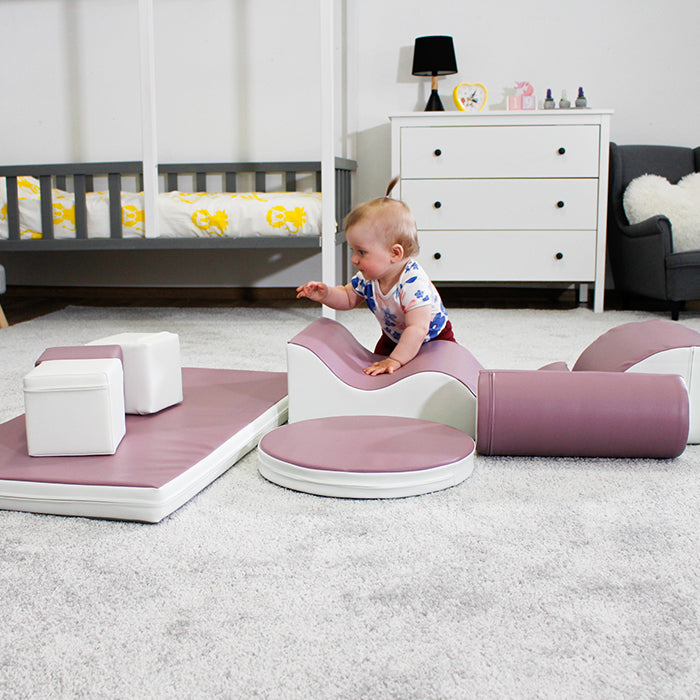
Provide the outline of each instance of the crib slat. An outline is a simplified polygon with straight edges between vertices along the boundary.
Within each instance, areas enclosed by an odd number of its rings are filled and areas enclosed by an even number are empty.
[[[177,173],[170,173],[170,172],[166,174],[166,190],[169,192],[177,191],[178,187],[178,177]]]
[[[342,178],[342,172],[336,168],[335,173],[335,191],[336,195],[335,204],[335,217],[338,228],[342,225],[341,214],[343,207]]]
[[[255,173],[255,190],[258,192],[266,192],[266,181],[265,172],[257,171]]]
[[[40,200],[42,239],[47,240],[54,240],[53,212],[51,175],[40,175],[39,179],[40,183]]]
[[[317,171],[315,176],[316,182],[316,191],[321,193],[322,189],[322,175],[320,171]]]
[[[197,172],[195,175],[195,183],[197,192],[207,192],[206,177],[206,172]]]
[[[295,192],[297,188],[296,185],[296,176],[295,172],[291,171],[285,171],[285,190],[288,192]]]
[[[225,182],[224,183],[226,192],[237,192],[237,176],[236,172],[225,172],[224,177]]]
[[[56,175],[55,180],[57,189],[66,190],[66,176],[64,175]]]
[[[18,193],[17,176],[6,176],[7,205],[8,209],[7,213],[8,223],[8,237],[12,240],[20,240],[20,229],[19,225],[20,221]]]
[[[78,174],[73,177],[73,182],[75,198],[75,220],[76,238],[81,239],[87,239],[87,220],[86,197],[86,176]]]
[[[110,237],[119,239],[123,238],[122,223],[121,194],[121,173],[108,173],[109,204],[110,232]]]

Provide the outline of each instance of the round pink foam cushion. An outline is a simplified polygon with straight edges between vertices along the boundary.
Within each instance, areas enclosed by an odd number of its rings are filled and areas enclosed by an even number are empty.
[[[341,416],[306,420],[282,426],[267,434],[260,443],[261,450],[273,458],[302,467],[319,470],[370,473],[416,471],[451,464],[463,459],[474,451],[474,441],[467,434],[455,428],[434,422],[417,419],[386,416]]]

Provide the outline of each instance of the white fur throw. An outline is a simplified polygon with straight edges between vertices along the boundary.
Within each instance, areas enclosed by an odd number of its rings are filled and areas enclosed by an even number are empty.
[[[623,203],[626,215],[630,224],[639,223],[657,214],[664,214],[671,221],[674,252],[679,252],[700,249],[700,173],[691,173],[682,178],[675,186],[662,176],[650,174],[643,175],[630,182],[623,195]]]

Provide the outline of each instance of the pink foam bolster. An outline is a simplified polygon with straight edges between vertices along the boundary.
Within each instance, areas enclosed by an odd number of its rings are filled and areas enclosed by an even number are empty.
[[[293,465],[312,469],[358,473],[379,473],[416,471],[454,463],[467,457],[474,449],[473,439],[456,428],[425,420],[387,416],[340,416],[301,421],[285,425],[265,435],[260,444],[261,449],[270,456]]]
[[[42,353],[36,361],[34,365],[39,365],[42,361],[54,360],[77,359],[92,359],[115,358],[123,362],[123,357],[121,345],[85,346],[61,346],[48,348]]]
[[[676,348],[700,346],[700,333],[673,321],[656,319],[650,321],[627,323],[612,329],[602,335],[584,350],[573,367],[573,371],[600,371],[623,372],[646,358],[663,351]]]
[[[478,392],[477,452],[486,455],[560,456],[651,458],[673,458],[681,454],[686,447],[689,425],[688,394],[683,380],[678,375],[590,372],[547,372],[520,370],[489,370],[480,372]]]
[[[363,369],[383,357],[365,349],[342,324],[327,318],[322,318],[312,323],[288,342],[306,348],[316,355],[328,368],[336,376],[347,385],[363,390],[381,389],[406,377],[422,372],[430,371],[441,372],[461,382],[475,394],[478,380],[478,373],[483,367],[466,348],[456,343],[445,341],[432,341],[424,344],[416,357],[410,362],[392,374],[384,374],[373,377],[364,374]]]

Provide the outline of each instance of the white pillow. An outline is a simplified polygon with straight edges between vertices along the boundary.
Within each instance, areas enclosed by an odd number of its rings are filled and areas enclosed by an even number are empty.
[[[639,223],[655,215],[663,214],[670,220],[672,227],[673,249],[677,252],[700,249],[700,173],[691,173],[682,178],[677,185],[673,185],[665,178],[659,175],[645,174],[631,181],[625,191],[623,197],[623,205],[630,225]]]

